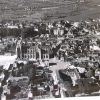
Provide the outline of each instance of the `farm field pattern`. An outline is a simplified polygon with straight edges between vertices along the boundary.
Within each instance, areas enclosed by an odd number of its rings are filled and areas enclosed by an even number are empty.
[[[100,17],[100,9],[99,11],[100,7],[100,0],[86,0],[86,3],[81,3],[79,7],[78,5],[78,10],[76,5],[76,0],[0,0],[0,20],[5,19],[10,19],[17,20],[15,19],[22,21],[28,20],[29,21],[50,21],[64,19],[77,21],[79,20],[83,20],[89,18],[89,17],[96,18]]]

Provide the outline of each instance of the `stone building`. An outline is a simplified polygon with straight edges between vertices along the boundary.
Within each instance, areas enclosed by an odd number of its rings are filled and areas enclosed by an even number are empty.
[[[31,41],[26,41],[26,42],[22,40],[19,40],[17,43],[16,49],[17,59],[24,60],[33,60],[31,59],[36,60],[45,60],[45,61],[49,60],[49,59],[50,51],[49,53],[50,49],[50,46],[48,45],[42,45],[44,44],[41,45],[35,42]]]
[[[38,55],[42,55],[38,53],[40,53],[38,47],[38,45],[34,42],[30,41],[32,42],[29,41],[25,42],[26,41],[19,40],[17,43],[16,49],[17,59],[24,60],[28,60],[33,59],[34,60],[39,59],[40,56]]]

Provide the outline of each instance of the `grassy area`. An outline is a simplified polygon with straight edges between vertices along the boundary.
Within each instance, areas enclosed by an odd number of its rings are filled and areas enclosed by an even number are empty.
[[[85,4],[83,2],[80,6],[79,11],[77,11],[77,7],[75,7],[75,0],[0,0],[0,20],[5,19],[11,19],[15,20],[17,19],[21,21],[27,20],[29,21],[33,21],[50,20],[48,21],[63,19],[74,20],[78,20],[85,19],[89,17],[91,17],[95,18],[100,16],[100,12],[99,9],[100,7],[98,7],[96,6],[100,4],[100,0],[88,0],[89,2]]]

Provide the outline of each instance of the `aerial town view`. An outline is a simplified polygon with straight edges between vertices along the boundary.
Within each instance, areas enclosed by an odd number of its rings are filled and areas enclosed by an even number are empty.
[[[100,0],[0,0],[0,100],[35,100],[49,98],[60,98],[77,97],[96,96],[100,96]]]

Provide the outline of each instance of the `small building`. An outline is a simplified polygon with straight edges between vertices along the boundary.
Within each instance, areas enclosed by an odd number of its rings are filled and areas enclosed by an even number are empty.
[[[64,29],[62,28],[54,28],[53,30],[53,34],[56,36],[62,36],[64,33]]]
[[[100,69],[96,69],[95,71],[95,75],[97,78],[98,76],[100,81],[100,78]]]
[[[0,53],[2,54],[5,49],[6,49],[6,45],[5,45],[2,43],[0,43]]]

